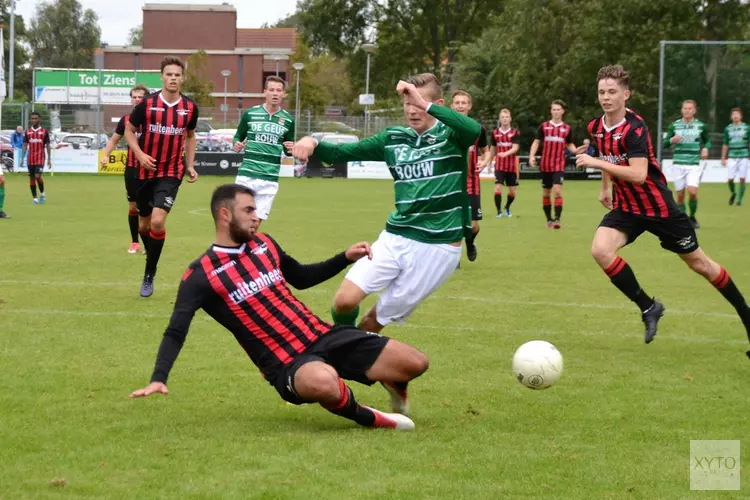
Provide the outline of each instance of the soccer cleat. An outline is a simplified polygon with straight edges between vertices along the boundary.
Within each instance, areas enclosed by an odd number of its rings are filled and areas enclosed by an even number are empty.
[[[0,219],[9,219],[12,218],[3,211],[0,211]]]
[[[742,206],[742,202],[740,201],[739,200],[736,204],[737,207],[741,207]]]
[[[555,219],[552,223],[552,228],[556,229],[560,229],[561,227],[561,223],[559,219]]]
[[[732,193],[729,199],[729,204],[730,206],[734,204],[735,203],[736,195],[735,193]]]
[[[154,287],[153,283],[154,277],[151,275],[147,274],[144,278],[140,291],[140,296],[145,298],[150,297],[153,293]]]
[[[39,200],[39,204],[44,204],[46,200],[46,196],[45,193],[41,193]]]
[[[407,390],[399,390],[396,386],[389,382],[381,382],[381,384],[391,397],[392,407],[393,412],[408,416],[410,412],[410,409],[407,397]]]
[[[700,224],[695,217],[690,217],[689,219],[691,224],[694,229],[698,229],[702,226]]]
[[[654,299],[654,304],[646,311],[642,313],[642,320],[645,326],[645,331],[644,338],[646,344],[650,344],[653,340],[657,333],[659,319],[664,315],[665,309],[664,305],[660,302]]]
[[[476,245],[473,244],[469,245],[467,243],[467,257],[470,262],[472,262],[476,260],[477,256],[477,250]]]
[[[547,223],[547,227],[548,229],[552,229],[553,227],[553,222],[552,220],[548,220]]]
[[[501,218],[503,217],[503,213],[502,212],[498,212],[496,216],[496,218]]]
[[[127,252],[130,254],[136,254],[140,249],[140,245],[136,242],[135,242],[131,244]]]
[[[32,203],[36,205],[39,204],[39,200],[36,198],[34,198],[32,202]]]
[[[412,431],[416,428],[414,422],[409,418],[403,415],[396,413],[387,413],[368,407],[363,407],[372,411],[375,416],[375,421],[372,427],[377,428],[385,428],[400,431]]]
[[[505,211],[505,216],[509,218],[513,217],[512,216],[512,214],[509,208],[506,208]]]

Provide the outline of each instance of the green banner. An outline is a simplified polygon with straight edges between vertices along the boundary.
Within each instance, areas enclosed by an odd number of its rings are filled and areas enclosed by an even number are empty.
[[[66,69],[34,68],[35,102],[42,103],[73,104],[95,104],[101,100],[101,104],[130,104],[129,92],[132,87],[138,84],[143,84],[150,90],[156,90],[162,87],[159,71],[107,70],[100,71],[91,69]]]

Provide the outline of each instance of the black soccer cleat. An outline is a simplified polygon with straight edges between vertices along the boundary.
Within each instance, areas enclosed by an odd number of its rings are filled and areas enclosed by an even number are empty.
[[[0,219],[10,219],[11,217],[7,215],[8,214],[3,211],[0,211]]]
[[[149,297],[153,294],[154,288],[153,282],[154,276],[147,273],[144,278],[140,291],[140,296],[145,298]]]
[[[476,260],[478,252],[475,244],[470,244],[472,245],[467,245],[467,257],[470,262],[472,262]]]
[[[650,344],[653,340],[657,333],[659,319],[664,315],[665,309],[664,305],[660,302],[654,299],[654,304],[646,311],[642,313],[642,320],[645,326],[645,330],[644,339],[646,344]]]
[[[735,203],[736,195],[735,193],[732,193],[729,199],[729,204],[730,206],[734,204]]]
[[[689,217],[690,222],[693,228],[695,229],[699,229],[701,226],[700,224],[695,217]]]

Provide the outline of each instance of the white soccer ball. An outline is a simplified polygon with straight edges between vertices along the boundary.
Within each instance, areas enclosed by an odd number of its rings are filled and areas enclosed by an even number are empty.
[[[513,356],[512,369],[515,378],[523,385],[531,389],[545,389],[551,386],[561,377],[563,370],[563,359],[561,354],[555,346],[548,342],[539,340],[527,342],[518,348]]]

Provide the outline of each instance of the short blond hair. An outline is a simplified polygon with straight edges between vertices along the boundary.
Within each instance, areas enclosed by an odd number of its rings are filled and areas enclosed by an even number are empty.
[[[452,100],[456,98],[454,97],[460,96],[464,96],[468,98],[470,104],[472,102],[472,98],[470,94],[467,91],[459,89],[459,90],[454,91],[451,98]]]
[[[499,114],[502,114],[503,112],[507,112],[508,114],[512,116],[512,113],[510,109],[506,108],[502,108],[499,112]]]
[[[608,79],[612,79],[616,80],[619,86],[625,89],[629,89],[629,75],[622,65],[616,64],[618,65],[608,65],[601,68],[600,69],[597,74],[597,83],[602,80]]]
[[[422,73],[420,74],[411,76],[407,79],[407,83],[413,84],[416,88],[427,88],[433,100],[439,100],[444,96],[438,79],[433,73]]]

